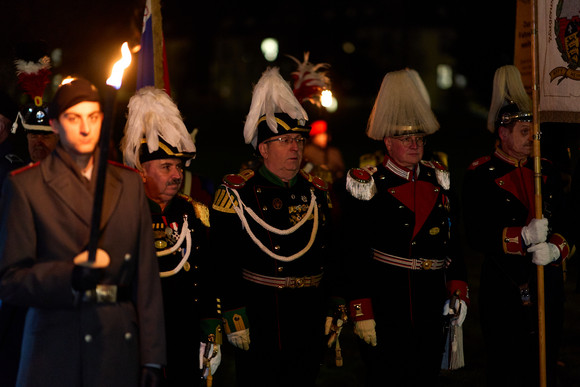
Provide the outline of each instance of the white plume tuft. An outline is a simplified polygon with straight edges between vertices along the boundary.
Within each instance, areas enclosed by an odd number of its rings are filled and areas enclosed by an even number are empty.
[[[430,106],[430,99],[426,88],[417,71],[407,68],[387,73],[383,79],[380,89],[375,101],[367,126],[367,137],[377,140],[381,140],[385,137],[399,135],[407,129],[415,129],[430,135],[439,129],[439,124]]]
[[[194,143],[184,123],[179,109],[167,93],[163,90],[150,86],[146,86],[137,91],[129,101],[127,121],[125,128],[125,134],[121,144],[125,164],[134,168],[141,169],[139,154],[142,139],[146,138],[149,152],[155,152],[159,147],[159,137],[176,148],[181,152],[197,152]]]
[[[497,69],[494,76],[492,97],[488,116],[487,127],[490,132],[495,132],[495,124],[498,113],[503,106],[508,102],[514,102],[522,112],[531,112],[532,108],[532,100],[526,92],[522,82],[521,75],[517,67],[513,65],[505,65]]]
[[[273,67],[266,70],[263,74],[253,90],[252,100],[249,112],[246,119],[244,129],[244,137],[246,144],[252,144],[255,148],[257,145],[257,127],[258,121],[264,114],[266,117],[266,121],[269,127],[274,133],[278,133],[275,117],[274,113],[287,113],[292,119],[297,119],[309,120],[306,112],[294,95],[292,90],[289,85],[282,77],[279,72],[279,68]]]

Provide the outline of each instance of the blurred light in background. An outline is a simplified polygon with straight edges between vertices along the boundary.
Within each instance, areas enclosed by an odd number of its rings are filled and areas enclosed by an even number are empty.
[[[269,62],[275,61],[278,55],[279,51],[279,47],[278,42],[276,39],[272,38],[267,38],[262,41],[261,46],[261,50],[266,60],[271,61]]]

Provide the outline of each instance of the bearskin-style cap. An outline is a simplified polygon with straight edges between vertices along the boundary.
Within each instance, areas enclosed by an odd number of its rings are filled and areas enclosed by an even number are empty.
[[[415,134],[431,134],[439,129],[439,124],[430,106],[430,99],[426,89],[419,75],[414,69],[405,69],[387,73],[384,78],[374,104],[367,126],[367,136],[376,140],[381,140],[386,137],[392,137]]]
[[[124,136],[121,142],[121,150],[123,154],[124,163],[129,166],[141,170],[141,163],[152,160],[159,159],[176,158],[183,159],[187,167],[196,155],[196,147],[183,121],[180,111],[169,95],[163,90],[150,86],[146,86],[137,91],[130,99],[128,105],[128,113]]]
[[[497,69],[494,76],[492,97],[488,116],[487,127],[490,132],[494,133],[500,126],[508,124],[515,121],[526,121],[528,122],[532,120],[532,112],[531,114],[532,103],[531,99],[526,92],[522,82],[521,75],[517,67],[513,65],[506,65]]]
[[[251,144],[256,149],[258,144],[272,137],[290,133],[299,133],[305,135],[309,134],[310,128],[307,124],[308,115],[295,96],[289,85],[281,76],[277,67],[266,69],[253,90],[251,106],[245,122],[244,131],[245,144]]]

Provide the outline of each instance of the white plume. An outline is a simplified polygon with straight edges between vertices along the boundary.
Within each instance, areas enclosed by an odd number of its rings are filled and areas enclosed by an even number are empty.
[[[495,132],[495,124],[499,110],[503,107],[505,103],[511,101],[517,104],[518,108],[524,112],[531,112],[532,108],[532,100],[526,92],[522,81],[520,72],[516,66],[512,65],[504,65],[496,70],[494,77],[492,95],[488,117],[487,127],[490,132]]]
[[[274,133],[278,133],[275,117],[274,113],[285,113],[294,119],[301,119],[308,120],[307,113],[295,97],[292,90],[289,85],[282,77],[279,72],[279,68],[273,67],[266,70],[263,74],[253,90],[252,100],[249,112],[246,118],[244,129],[244,137],[247,144],[251,143],[255,148],[257,144],[257,125],[259,118],[266,114],[266,121],[269,127]]]
[[[159,147],[159,137],[176,148],[181,152],[197,152],[194,143],[184,123],[179,109],[167,93],[163,90],[150,86],[146,86],[137,91],[131,98],[128,105],[128,114],[124,137],[121,143],[121,147],[125,164],[134,168],[141,169],[139,154],[142,139],[146,138],[149,152],[155,152]]]

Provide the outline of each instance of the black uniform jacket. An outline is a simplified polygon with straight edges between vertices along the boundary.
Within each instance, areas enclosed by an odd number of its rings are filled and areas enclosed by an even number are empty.
[[[299,335],[301,331],[291,321],[323,327],[323,323],[319,321],[320,315],[325,316],[320,303],[325,276],[318,287],[301,287],[298,282],[294,288],[278,288],[259,284],[243,279],[243,271],[280,279],[311,277],[325,273],[325,264],[330,260],[329,231],[329,208],[330,202],[325,182],[302,171],[290,182],[285,184],[263,167],[257,173],[248,170],[236,175],[227,175],[216,193],[211,214],[212,252],[218,263],[221,276],[224,281],[222,304],[224,310],[252,305],[248,311],[250,326],[267,325],[272,337],[279,336],[276,332],[281,329],[280,312],[289,315],[281,325],[289,325],[288,331],[293,330]],[[245,223],[241,221],[233,206],[243,206]],[[270,231],[267,227],[283,230],[283,235]],[[256,317],[253,322],[251,314],[265,316],[260,322]],[[254,329],[251,337],[264,333]],[[314,206],[312,212],[308,215],[310,204]],[[257,222],[249,213],[256,213]],[[290,303],[281,306],[282,299]],[[307,221],[298,227],[305,216]],[[282,259],[273,258],[270,253]],[[304,336],[300,341],[309,340]]]
[[[374,316],[378,326],[388,320],[395,320],[404,325],[406,321],[437,326],[442,314],[442,309],[446,298],[457,289],[461,290],[461,298],[468,301],[465,266],[459,249],[456,234],[455,214],[451,211],[451,196],[449,174],[438,164],[422,161],[414,171],[401,167],[388,157],[371,174],[359,169],[348,171],[361,178],[368,190],[374,180],[377,192],[362,199],[351,194],[358,188],[348,187],[350,194],[344,206],[346,231],[345,241],[349,272],[351,276],[350,301],[371,299],[370,310],[362,310],[368,316],[358,316],[364,319]],[[399,266],[380,260],[380,256],[407,264],[414,259],[417,267],[413,268]]]

